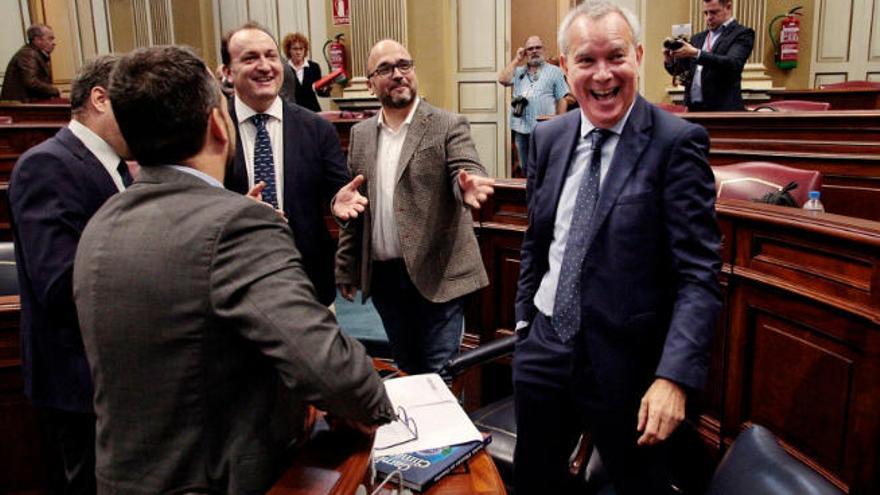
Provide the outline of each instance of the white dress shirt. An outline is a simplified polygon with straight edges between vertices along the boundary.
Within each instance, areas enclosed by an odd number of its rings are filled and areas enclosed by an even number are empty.
[[[572,163],[568,170],[558,203],[555,220],[553,237],[548,252],[549,266],[534,297],[534,303],[537,309],[547,316],[552,316],[559,277],[579,187],[591,161],[592,153],[591,147],[592,139],[588,134],[596,127],[581,113],[580,139],[571,159]],[[600,175],[600,199],[603,185],[623,129],[632,109],[632,104],[624,117],[608,130],[613,132],[606,140],[601,150]],[[518,322],[517,328],[522,327]]]
[[[309,66],[309,61],[305,60],[303,64],[298,68],[294,65],[293,61],[289,59],[288,64],[293,70],[295,74],[300,85],[302,84],[304,75],[304,71],[305,67]]]
[[[105,168],[119,191],[123,191],[125,188],[117,167],[122,159],[110,145],[102,138],[88,127],[74,119],[69,122],[68,128],[85,146],[98,160]]]
[[[266,127],[272,146],[275,174],[275,183],[278,208],[284,209],[284,147],[283,124],[283,107],[281,97],[277,97],[271,106],[263,113],[269,116],[266,120]],[[254,154],[256,134],[256,125],[249,119],[257,113],[237,97],[234,100],[238,129],[240,134],[248,179],[249,189],[254,186]]]
[[[399,129],[395,131],[385,124],[384,111],[380,112],[378,119],[379,133],[376,161],[376,198],[370,198],[373,217],[371,237],[372,247],[372,256],[374,260],[390,260],[402,257],[394,210],[394,195],[401,152],[411,123],[420,101],[417,97],[414,105]]]

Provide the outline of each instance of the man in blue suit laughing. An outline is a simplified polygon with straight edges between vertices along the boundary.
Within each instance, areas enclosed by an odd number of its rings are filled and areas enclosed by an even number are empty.
[[[528,159],[529,224],[522,247],[522,262],[516,302],[518,341],[514,358],[514,380],[518,436],[515,455],[516,493],[565,493],[568,456],[581,430],[589,429],[619,494],[668,493],[670,489],[657,466],[666,443],[685,416],[687,398],[704,384],[708,366],[708,352],[720,303],[718,277],[720,266],[719,235],[714,214],[714,179],[707,161],[708,137],[705,130],[654,107],[638,95],[638,72],[642,57],[638,21],[632,13],[605,0],[584,3],[566,17],[559,30],[561,65],[581,110],[543,123],[535,129]]]

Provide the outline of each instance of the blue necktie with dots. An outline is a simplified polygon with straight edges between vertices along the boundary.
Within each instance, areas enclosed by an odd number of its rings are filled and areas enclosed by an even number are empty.
[[[256,128],[256,135],[254,151],[254,183],[256,184],[262,181],[266,183],[266,187],[262,190],[262,200],[267,203],[271,204],[274,208],[278,209],[276,186],[275,170],[272,147],[267,128],[266,127],[267,114],[256,114],[250,117]]]
[[[599,194],[602,147],[612,132],[604,129],[594,129],[589,136],[592,140],[592,153],[588,170],[586,170],[579,186],[561,267],[554,303],[552,325],[562,342],[568,342],[580,329],[581,316],[580,285],[582,268],[587,248],[586,240]]]

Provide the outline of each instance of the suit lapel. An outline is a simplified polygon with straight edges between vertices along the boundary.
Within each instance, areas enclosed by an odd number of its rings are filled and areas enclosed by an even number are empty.
[[[102,193],[107,197],[119,192],[115,182],[107,170],[94,154],[90,152],[83,142],[72,133],[66,126],[57,135],[58,140],[66,147],[83,163],[87,165],[89,173],[91,174]]]
[[[282,102],[283,111],[282,134],[284,140],[283,145],[283,165],[284,177],[283,182],[284,210],[291,219],[291,213],[292,201],[288,201],[288,198],[293,198],[298,195],[295,193],[297,184],[296,177],[298,165],[302,162],[301,157],[301,144],[302,140],[297,138],[293,133],[295,130],[304,128],[298,121],[299,117],[298,113],[300,110],[286,102]]]
[[[432,112],[424,101],[419,101],[415,114],[408,130],[406,138],[402,147],[400,156],[396,172],[395,184],[399,181],[408,165],[417,147],[429,126]]]
[[[649,104],[638,95],[633,109],[624,127],[612,158],[606,177],[602,184],[598,201],[586,240],[588,247],[605,220],[616,201],[650,141],[650,129],[652,124],[649,112]]]
[[[732,34],[735,30],[737,25],[736,21],[732,21],[730,24],[722,28],[717,40],[714,44],[711,51],[714,53],[726,53],[733,38]]]
[[[549,225],[552,232],[559,200],[566,177],[571,164],[572,155],[580,136],[580,127],[581,119],[579,111],[567,113],[564,117],[567,121],[563,131],[556,142],[559,146],[554,146],[544,166],[545,170],[542,185],[536,189],[540,191],[546,191],[547,199],[536,198],[536,204],[542,203],[546,206],[537,210],[547,216],[543,219],[536,219],[539,225]]]
[[[248,183],[245,158],[244,157],[244,148],[242,143],[240,127],[235,110],[235,100],[233,96],[227,100],[230,117],[235,127],[236,135],[236,154],[232,169],[224,181],[226,188],[230,190],[244,194],[248,191]]]
[[[365,180],[368,185],[368,198],[376,198],[378,193],[376,180],[377,174],[377,155],[379,135],[380,131],[378,123],[378,114],[364,123],[364,131],[365,137],[363,144],[364,154],[362,155],[364,160],[363,169]],[[354,144],[351,149],[354,149]]]

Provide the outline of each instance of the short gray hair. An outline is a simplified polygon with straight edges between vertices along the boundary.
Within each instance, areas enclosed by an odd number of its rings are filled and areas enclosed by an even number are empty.
[[[584,16],[592,20],[600,19],[611,13],[617,13],[621,15],[627,23],[632,33],[633,46],[637,46],[641,33],[641,27],[638,19],[632,11],[625,7],[620,6],[608,0],[587,0],[569,12],[560,24],[557,37],[558,46],[561,54],[567,55],[568,49],[568,44],[567,33],[572,23],[579,17]]]

